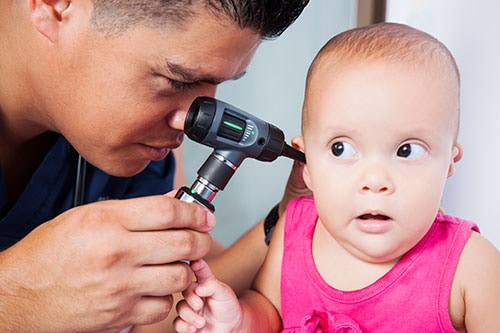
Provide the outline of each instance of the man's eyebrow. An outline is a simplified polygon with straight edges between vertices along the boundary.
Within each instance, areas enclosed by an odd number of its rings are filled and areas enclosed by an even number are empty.
[[[224,78],[209,76],[204,76],[197,73],[193,70],[184,67],[180,65],[171,63],[166,61],[163,67],[171,74],[179,78],[184,82],[205,82],[210,84],[217,85],[223,82],[230,80],[238,80],[246,74],[246,70],[239,74],[233,77],[228,79]]]

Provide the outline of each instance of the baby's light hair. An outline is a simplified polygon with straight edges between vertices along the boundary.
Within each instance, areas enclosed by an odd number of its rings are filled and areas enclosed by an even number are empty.
[[[458,67],[453,56],[447,47],[437,39],[429,34],[404,24],[385,22],[356,28],[340,33],[329,40],[319,51],[309,68],[306,81],[306,100],[307,98],[307,91],[313,78],[321,64],[328,61],[328,65],[340,66],[351,63],[363,61],[380,60],[389,63],[401,63],[418,69],[436,63],[448,68],[452,78],[456,79],[458,90],[460,86],[460,76]],[[307,120],[307,112],[303,112],[303,127]],[[459,120],[457,118],[457,136]],[[306,111],[306,104],[303,109]]]
[[[410,64],[428,63],[435,60],[436,55],[440,59],[445,60],[454,72],[458,81],[460,79],[459,70],[453,56],[446,46],[434,37],[422,31],[403,24],[386,22],[357,28],[346,31],[335,36],[328,41],[317,54],[309,70],[308,78],[314,70],[316,64],[320,62],[322,57],[327,54],[330,62],[335,61],[361,59],[365,60],[376,59],[399,62],[406,61]]]

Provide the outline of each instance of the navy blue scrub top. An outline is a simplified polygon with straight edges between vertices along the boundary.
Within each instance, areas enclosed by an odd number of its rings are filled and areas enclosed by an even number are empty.
[[[39,225],[53,218],[72,207],[78,155],[65,138],[60,136],[30,180],[24,191],[11,209],[7,212],[7,198],[4,178],[0,165],[0,250],[7,248],[20,240]],[[85,203],[109,199],[121,199],[166,193],[172,189],[175,166],[173,154],[169,154],[164,160],[150,163],[144,171],[132,177],[112,177],[87,163],[84,202]]]

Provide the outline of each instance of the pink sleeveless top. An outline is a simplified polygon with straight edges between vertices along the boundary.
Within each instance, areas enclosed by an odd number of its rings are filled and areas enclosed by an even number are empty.
[[[461,252],[472,230],[479,231],[474,223],[438,213],[434,223],[425,237],[396,264],[388,273],[372,284],[362,289],[353,291],[341,291],[330,286],[321,277],[315,267],[312,255],[312,237],[318,216],[312,198],[299,198],[290,203],[287,210],[284,239],[284,251],[281,281],[281,301],[284,332],[345,333],[370,332],[455,332],[449,317],[448,304],[452,281]]]

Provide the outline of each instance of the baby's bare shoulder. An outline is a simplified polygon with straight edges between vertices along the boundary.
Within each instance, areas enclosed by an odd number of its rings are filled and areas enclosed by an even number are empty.
[[[500,252],[486,238],[473,231],[464,248],[459,261],[453,282],[450,298],[450,317],[456,329],[462,332],[492,332],[500,327],[500,283],[498,283],[500,276]]]

